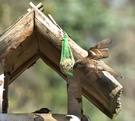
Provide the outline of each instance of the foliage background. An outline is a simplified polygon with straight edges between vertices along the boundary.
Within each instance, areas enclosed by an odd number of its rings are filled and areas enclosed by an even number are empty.
[[[123,93],[121,98],[122,106],[122,110],[117,117],[112,120],[117,121],[134,121],[135,117],[135,76],[134,78],[135,70],[135,54],[134,56],[135,48],[135,1],[131,0],[31,0],[34,4],[38,4],[40,2],[44,3],[45,14],[51,14],[60,26],[71,36],[73,40],[83,48],[87,50],[94,44],[100,40],[110,37],[113,41],[113,42],[110,48],[110,58],[104,61],[116,70],[122,73],[126,77],[122,80],[119,80],[123,87]],[[9,88],[9,113],[15,113],[32,112],[42,107],[47,107],[51,109],[53,113],[66,113],[66,97],[67,99],[66,90],[66,84],[60,76],[56,73],[49,67],[42,62],[42,60],[38,60],[36,64],[32,68],[28,69],[11,84]],[[21,16],[26,13],[27,8],[29,8],[29,0],[21,1],[23,0],[0,0],[0,31],[1,33]],[[110,121],[110,119],[101,112],[94,106],[83,97],[84,113],[90,116],[92,121]]]

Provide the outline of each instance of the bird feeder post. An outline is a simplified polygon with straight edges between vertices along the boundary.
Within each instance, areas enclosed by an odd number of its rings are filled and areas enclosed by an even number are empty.
[[[78,73],[78,70],[76,69],[75,71],[74,69],[73,76],[67,76],[67,85],[68,101],[68,114],[70,115],[74,115],[78,117],[80,119],[81,119],[82,105],[82,98],[81,83],[81,79],[77,78],[78,76],[77,77]]]
[[[7,113],[8,105],[8,89],[10,78],[10,73],[9,72],[5,70],[5,60],[3,60],[5,59],[1,60],[0,65],[0,113]]]
[[[5,73],[4,84],[3,98],[2,112],[3,113],[7,113],[8,111],[8,89],[10,78],[10,74],[9,73]]]
[[[8,89],[11,76],[12,70],[11,72],[11,67],[10,69],[8,58],[7,60],[6,58],[2,60],[3,68],[4,79],[4,83],[3,88],[4,86],[3,92],[3,96],[2,109],[2,113],[7,113],[8,111]]]

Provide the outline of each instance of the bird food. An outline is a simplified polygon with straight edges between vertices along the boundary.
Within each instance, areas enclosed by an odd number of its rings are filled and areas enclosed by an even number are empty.
[[[73,76],[73,72],[72,74],[73,70],[73,66],[75,62],[71,49],[68,43],[68,39],[66,35],[64,35],[62,42],[61,58],[60,61],[60,69],[62,73],[69,76]]]

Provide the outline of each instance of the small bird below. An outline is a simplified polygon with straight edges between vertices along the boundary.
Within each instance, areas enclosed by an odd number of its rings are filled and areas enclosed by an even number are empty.
[[[42,108],[40,109],[33,112],[34,113],[49,113],[51,110],[47,108]]]

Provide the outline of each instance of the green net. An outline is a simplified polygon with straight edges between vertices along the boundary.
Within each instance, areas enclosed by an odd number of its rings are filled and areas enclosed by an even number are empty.
[[[61,59],[60,57],[60,68],[62,73],[69,76],[73,76],[73,72],[72,74],[73,70],[73,66],[75,62],[71,49],[68,43],[68,39],[66,35],[64,35],[62,42]]]

